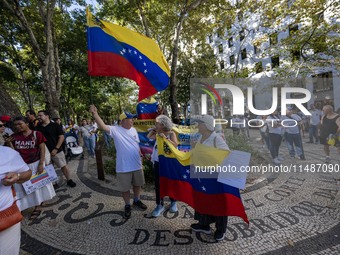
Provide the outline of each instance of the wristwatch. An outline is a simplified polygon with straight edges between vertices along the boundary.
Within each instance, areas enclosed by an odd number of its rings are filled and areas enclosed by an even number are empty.
[[[18,181],[20,180],[20,173],[17,173]]]

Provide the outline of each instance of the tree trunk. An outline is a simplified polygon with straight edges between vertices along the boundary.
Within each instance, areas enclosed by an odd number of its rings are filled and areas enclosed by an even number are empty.
[[[184,20],[189,13],[191,11],[195,9],[201,4],[205,2],[207,0],[197,0],[193,2],[188,6],[185,6],[183,10],[181,11],[177,25],[175,38],[174,45],[172,53],[171,69],[170,84],[169,83],[170,91],[170,97],[169,99],[172,112],[172,120],[179,119],[179,112],[177,98],[177,66],[178,56],[179,46],[180,36],[183,26],[183,24]]]
[[[171,69],[170,78],[170,82],[169,86],[170,90],[170,98],[169,98],[172,114],[172,120],[179,119],[179,113],[177,99],[177,67],[178,55],[179,47],[178,49],[179,43],[180,35],[182,28],[183,23],[185,16],[185,14],[181,13],[176,30],[176,34],[175,38],[174,47],[172,53]]]
[[[51,0],[46,3],[42,1],[38,4],[39,12],[44,22],[46,44],[41,46],[36,38],[35,34],[22,9],[18,1],[14,0],[13,1],[3,0],[4,6],[16,16],[20,22],[21,26],[26,30],[29,36],[32,48],[36,56],[42,72],[43,86],[43,90],[45,98],[46,108],[50,113],[50,117],[59,117],[60,98],[61,90],[61,81],[58,55],[57,50],[58,50],[54,43],[55,42],[52,19],[54,15],[54,11],[56,3],[56,0]],[[45,48],[45,51],[41,50]]]

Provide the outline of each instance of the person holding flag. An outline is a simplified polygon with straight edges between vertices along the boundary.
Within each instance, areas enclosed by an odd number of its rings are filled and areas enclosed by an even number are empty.
[[[147,207],[140,199],[141,186],[145,184],[144,174],[142,169],[141,154],[139,144],[139,138],[136,130],[133,126],[133,120],[137,116],[127,112],[123,112],[119,117],[121,124],[120,126],[112,126],[106,125],[99,115],[95,106],[91,104],[90,109],[92,115],[99,128],[107,133],[113,138],[116,149],[116,167],[117,179],[119,186],[119,191],[121,191],[125,203],[124,216],[126,219],[130,218],[131,214],[130,193],[131,185],[133,186],[133,190],[134,196],[133,205],[143,210],[147,210]]]
[[[197,116],[193,119],[193,123],[197,123],[198,127],[198,132],[200,135],[197,142],[198,143],[223,150],[230,150],[224,139],[214,131],[214,118],[209,115],[203,115],[201,116]],[[216,230],[214,234],[214,238],[218,241],[220,241],[224,239],[227,227],[228,217],[226,216],[217,216],[200,213],[199,211],[195,210],[194,219],[199,221],[191,225],[191,229],[196,232],[202,232],[207,234],[211,234],[210,224],[215,222]]]
[[[215,222],[216,228],[214,236],[217,241],[224,239],[227,226],[228,216],[236,216],[241,218],[247,223],[249,223],[241,198],[239,188],[228,185],[217,181],[217,171],[211,172],[205,170],[217,165],[221,165],[230,152],[228,146],[222,137],[214,131],[214,117],[207,115],[202,115],[192,118],[197,124],[198,132],[193,128],[192,138],[195,143],[194,148],[189,152],[178,151],[169,140],[158,136],[157,140],[158,158],[159,156],[160,194],[161,197],[168,196],[188,204],[195,210],[195,218],[198,222],[190,226],[195,232],[211,233],[210,224]]]
[[[170,118],[164,115],[161,115],[156,118],[155,128],[151,129],[147,137],[152,140],[155,140],[157,135],[166,139],[172,144],[176,147],[178,146],[178,142],[176,134],[172,130],[173,124]],[[152,215],[154,217],[159,217],[164,210],[163,198],[160,197],[160,193],[159,170],[160,172],[159,165],[158,152],[157,147],[157,143],[155,143],[151,156],[151,160],[153,164],[155,184],[156,198],[156,208],[153,210]],[[177,205],[176,200],[170,197],[171,203],[169,211],[173,213],[177,212]]]

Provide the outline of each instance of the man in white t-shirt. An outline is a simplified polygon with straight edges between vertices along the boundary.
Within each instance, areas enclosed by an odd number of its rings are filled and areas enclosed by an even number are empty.
[[[138,134],[135,128],[133,128],[133,120],[137,116],[126,112],[122,113],[119,118],[121,122],[121,126],[114,126],[106,125],[98,114],[97,109],[94,105],[90,105],[90,110],[94,119],[98,125],[98,128],[101,129],[107,133],[113,138],[116,149],[116,174],[119,186],[119,191],[121,191],[125,204],[125,210],[124,214],[125,218],[129,218],[131,216],[130,193],[131,185],[133,186],[134,200],[133,205],[143,210],[147,210],[147,207],[140,199],[141,186],[145,184],[144,174],[142,169],[141,154],[139,144],[139,139]]]
[[[310,110],[309,110],[311,114],[310,118],[309,129],[309,141],[306,143],[313,143],[313,136],[315,139],[315,143],[318,143],[319,141],[319,137],[318,132],[320,125],[322,114],[321,110],[315,108],[314,104],[311,104],[310,106]]]

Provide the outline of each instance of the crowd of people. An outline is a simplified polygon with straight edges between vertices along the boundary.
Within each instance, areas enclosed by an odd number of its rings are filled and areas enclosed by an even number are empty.
[[[65,156],[65,149],[64,144],[65,134],[73,133],[77,138],[81,137],[88,152],[89,157],[94,157],[97,133],[97,129],[103,130],[107,137],[113,139],[116,152],[116,176],[119,190],[125,203],[123,216],[127,219],[131,217],[132,206],[145,211],[148,207],[140,200],[141,190],[145,182],[141,156],[139,135],[133,125],[134,114],[123,112],[119,117],[120,125],[107,125],[99,115],[96,107],[92,104],[89,110],[94,120],[92,123],[86,119],[82,120],[80,127],[71,121],[67,125],[63,126],[59,117],[51,120],[49,113],[45,110],[40,110],[37,116],[33,110],[26,111],[26,117],[15,117],[12,122],[10,116],[4,115],[0,117],[0,172],[1,186],[0,213],[7,210],[15,204],[15,199],[18,199],[17,204],[19,210],[34,208],[31,219],[38,217],[41,211],[42,203],[54,197],[55,191],[51,182],[27,196],[21,184],[30,179],[30,177],[42,173],[46,164],[45,154],[49,152],[53,163],[61,170],[69,187],[75,187],[76,183],[72,180]],[[281,164],[279,153],[282,140],[286,142],[289,153],[292,158],[298,156],[301,160],[305,160],[302,137],[303,119],[294,109],[287,109],[287,113],[282,117],[277,109],[270,115],[258,118],[265,124],[259,129],[264,144],[269,150],[275,164]],[[340,118],[330,105],[325,105],[321,112],[311,104],[309,122],[309,143],[323,143],[327,163],[330,159],[330,146],[334,145],[340,155]],[[197,119],[192,121],[197,125],[199,136],[197,143],[223,150],[230,150],[225,139],[215,132],[213,116],[204,115]],[[192,231],[207,233],[211,233],[210,224],[215,223],[217,227],[213,237],[218,241],[223,240],[226,232],[228,218],[224,216],[217,216],[208,215],[195,211],[195,218],[198,222],[191,225]],[[161,114],[155,118],[155,126],[148,130],[148,139],[155,140],[158,136],[168,140],[176,148],[178,145],[177,135],[173,132],[173,123],[168,116]],[[154,217],[159,217],[165,209],[164,200],[160,195],[159,164],[157,143],[155,143],[151,157],[154,172],[156,197],[155,206],[151,214]],[[0,230],[0,254],[5,254],[10,249],[10,254],[17,254],[18,247],[11,246],[4,248],[3,242],[10,243],[20,242],[20,222],[16,222],[14,225],[4,230]],[[174,213],[178,211],[177,202],[174,198],[170,198],[169,212]],[[239,125],[237,130],[233,130],[235,135],[249,135],[246,129],[241,132]],[[131,187],[133,192],[133,199],[131,204],[130,193]],[[241,122],[243,118],[238,118],[235,122]]]
[[[324,146],[325,160],[326,164],[330,162],[330,146],[333,145],[337,148],[338,153],[340,154],[340,122],[339,113],[334,112],[333,107],[330,105],[323,106],[322,111],[318,109],[312,104],[309,111],[311,115],[307,117],[298,112],[294,109],[288,108],[285,115],[280,115],[280,111],[276,110],[271,114],[267,116],[261,116],[259,117],[264,125],[259,129],[261,136],[263,145],[268,149],[272,157],[274,164],[280,164],[283,159],[279,154],[279,151],[282,141],[285,141],[288,150],[291,158],[297,157],[301,160],[306,160],[303,145],[304,131],[308,130],[309,136],[309,140],[307,143],[321,144]]]
[[[39,111],[37,117],[34,111],[30,110],[26,111],[26,117],[20,116],[12,118],[7,115],[0,116],[0,177],[1,181],[0,188],[0,254],[19,254],[20,240],[20,223],[22,218],[20,211],[33,207],[29,220],[33,220],[40,216],[42,203],[51,199],[56,195],[52,182],[50,182],[30,193],[26,192],[22,183],[29,180],[32,176],[43,174],[46,164],[51,163],[46,161],[46,155],[48,152],[54,165],[61,169],[66,179],[66,184],[70,187],[75,187],[76,183],[71,179],[62,145],[64,141],[64,132],[61,125],[51,121],[48,111],[43,110]],[[19,214],[21,217],[13,218]]]

